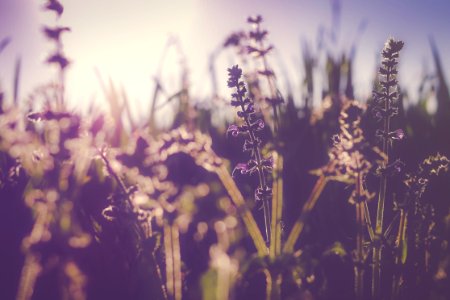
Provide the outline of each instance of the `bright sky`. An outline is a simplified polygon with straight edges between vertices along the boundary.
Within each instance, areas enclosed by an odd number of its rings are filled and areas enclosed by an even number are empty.
[[[7,91],[11,92],[15,57],[22,57],[22,67],[20,97],[26,97],[36,86],[47,82],[55,75],[53,70],[42,63],[53,46],[43,38],[40,30],[43,24],[52,25],[58,24],[71,27],[72,31],[63,37],[66,55],[73,61],[67,76],[67,93],[70,103],[75,107],[86,106],[91,100],[104,106],[103,97],[95,70],[105,79],[111,78],[117,85],[122,85],[135,105],[134,109],[142,115],[147,113],[154,87],[152,79],[158,72],[159,63],[169,36],[178,36],[190,73],[191,95],[206,100],[211,91],[208,63],[209,56],[223,41],[230,32],[240,29],[249,29],[245,21],[248,15],[262,14],[266,21],[263,25],[270,30],[269,40],[276,46],[275,63],[280,56],[298,97],[302,78],[301,59],[301,41],[305,40],[316,46],[319,27],[332,27],[332,5],[330,0],[252,0],[248,1],[174,0],[161,1],[153,0],[92,0],[88,1],[72,0],[61,0],[65,8],[64,15],[58,20],[51,14],[40,9],[46,1],[12,0],[0,0],[0,40],[9,35],[13,41],[0,55],[0,85]],[[407,44],[401,54],[400,83],[413,91],[417,86],[425,65],[432,71],[433,67],[428,39],[429,35],[434,36],[446,68],[450,74],[450,57],[444,53],[450,53],[450,1],[444,0],[417,1],[413,0],[380,0],[376,1],[342,0],[340,21],[336,43],[328,45],[338,54],[342,51],[349,51],[353,42],[357,41],[354,75],[356,95],[363,98],[370,94],[371,82],[383,43],[390,35],[403,40]],[[179,55],[173,49],[166,58],[161,73],[167,92],[176,92],[179,87]],[[234,63],[231,53],[225,53],[218,57],[217,71],[220,78],[225,78],[227,67]],[[225,80],[220,80],[219,90],[228,96]],[[367,24],[363,32],[357,31],[362,21]]]

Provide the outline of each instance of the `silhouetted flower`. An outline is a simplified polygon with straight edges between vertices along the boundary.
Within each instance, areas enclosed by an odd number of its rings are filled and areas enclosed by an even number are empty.
[[[48,1],[44,7],[45,9],[53,11],[58,15],[59,18],[63,12],[64,8],[62,4],[57,0],[48,0]]]
[[[261,15],[258,15],[254,16],[250,16],[247,18],[247,22],[253,24],[258,24],[262,22],[263,20],[262,16]]]
[[[397,105],[398,97],[397,86],[398,82],[396,78],[398,73],[397,68],[399,53],[403,46],[403,42],[389,38],[382,51],[382,59],[381,66],[379,69],[379,73],[381,90],[373,92],[374,105],[372,111],[374,116],[377,121],[388,120],[392,117],[398,114],[398,109]],[[384,122],[383,129],[377,130],[376,135],[386,142],[384,147],[389,147],[394,140],[399,140],[403,139],[405,135],[402,129],[398,129],[392,132],[389,126],[390,122]],[[388,151],[388,149],[383,149],[384,153]]]
[[[238,87],[239,80],[242,75],[242,70],[236,65],[228,69],[228,77],[229,75],[228,82],[228,86],[229,88]]]
[[[403,170],[405,165],[406,164],[399,159],[395,160],[395,161],[384,168],[381,166],[378,167],[376,171],[376,174],[379,175],[392,176],[401,173]]]
[[[232,95],[231,105],[241,110],[237,112],[238,117],[242,119],[245,124],[239,125],[230,125],[226,133],[230,133],[234,136],[242,135],[246,138],[244,143],[243,150],[250,153],[251,158],[245,163],[241,163],[237,164],[232,173],[233,177],[237,172],[241,174],[250,174],[258,173],[259,184],[255,191],[255,200],[261,200],[263,204],[267,239],[268,241],[270,236],[268,227],[270,223],[269,208],[269,200],[271,197],[271,189],[269,186],[267,175],[272,169],[273,161],[271,157],[265,158],[261,155],[260,148],[261,140],[258,136],[258,132],[263,129],[265,125],[263,120],[257,117],[254,108],[252,101],[246,94],[247,90],[243,81],[241,82],[242,70],[236,65],[228,69],[229,78],[228,81],[228,87],[236,89]]]
[[[248,45],[247,50],[249,54],[253,54],[257,56],[258,57],[262,57],[268,54],[274,47],[272,46],[266,47],[268,48],[258,48],[251,46],[249,46]]]
[[[270,187],[264,186],[266,187],[258,187],[255,191],[255,199],[258,201],[263,201],[261,200],[266,199],[270,197],[271,197],[272,193],[272,189]]]
[[[66,57],[59,53],[57,53],[55,54],[50,56],[46,61],[47,63],[51,63],[59,65],[60,69],[65,69],[70,63],[68,59]]]
[[[393,140],[399,140],[403,139],[405,135],[403,130],[402,129],[398,129],[394,131],[389,133],[389,138]]]
[[[245,32],[241,31],[237,32],[235,32],[229,35],[225,40],[223,47],[237,46],[241,45],[241,41],[246,38],[246,36]]]
[[[68,31],[66,32],[70,31],[70,28],[68,27],[58,27],[52,28],[48,27],[44,27],[43,30],[47,38],[57,41],[59,41],[62,33]]]
[[[265,40],[263,39],[267,36],[268,32],[267,30],[262,30],[260,31],[251,31],[250,34],[250,38],[254,39],[254,40],[259,42],[260,41]]]
[[[313,171],[315,174],[327,177],[332,180],[343,182],[349,184],[357,184],[357,179],[362,178],[364,179],[373,166],[367,157],[373,157],[379,161],[381,157],[378,149],[371,147],[365,142],[363,132],[360,127],[361,123],[361,117],[364,111],[362,106],[355,101],[348,101],[343,107],[339,117],[340,133],[333,136],[333,147],[329,152],[329,163],[318,170]],[[359,189],[355,189],[349,200],[350,203],[370,200],[374,195],[370,193],[365,189]]]

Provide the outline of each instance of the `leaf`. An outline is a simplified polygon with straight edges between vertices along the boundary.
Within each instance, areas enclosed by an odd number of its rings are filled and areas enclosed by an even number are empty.
[[[405,264],[406,262],[408,252],[407,237],[408,236],[405,236],[402,242],[402,247],[401,260],[402,264]]]

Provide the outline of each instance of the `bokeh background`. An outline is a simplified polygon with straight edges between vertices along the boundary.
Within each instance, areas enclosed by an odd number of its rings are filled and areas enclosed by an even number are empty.
[[[283,73],[288,77],[296,99],[301,99],[303,74],[301,57],[306,44],[313,52],[324,48],[326,53],[337,56],[345,53],[354,57],[353,65],[355,93],[357,98],[364,99],[370,96],[377,63],[384,41],[391,36],[406,41],[400,66],[400,81],[402,88],[409,92],[411,101],[415,101],[418,86],[424,74],[432,72],[434,67],[429,41],[433,38],[442,57],[442,64],[446,70],[450,69],[450,60],[445,53],[450,53],[450,20],[448,16],[450,4],[447,0],[417,1],[395,1],[321,0],[317,1],[291,0],[237,1],[173,0],[169,1],[141,0],[114,1],[102,0],[84,1],[70,0],[64,1],[65,11],[59,21],[54,15],[42,13],[43,1],[13,0],[0,0],[0,38],[11,37],[11,41],[0,57],[0,82],[6,91],[12,91],[15,60],[20,57],[22,64],[20,95],[26,97],[35,86],[47,81],[54,75],[43,62],[51,47],[41,33],[43,24],[59,23],[71,27],[72,32],[64,36],[65,51],[72,61],[67,77],[68,101],[80,110],[93,101],[103,106],[99,77],[108,78],[123,86],[133,102],[136,115],[149,105],[155,82],[151,79],[157,75],[167,82],[166,90],[175,92],[177,88],[173,82],[179,79],[180,51],[166,51],[168,41],[178,39],[188,69],[191,94],[199,101],[206,100],[211,94],[211,83],[204,81],[209,79],[208,58],[220,48],[225,38],[230,32],[246,28],[245,19],[250,15],[261,14],[265,19],[265,25],[270,31],[270,39],[277,51],[273,57],[278,66],[284,66]],[[234,62],[232,53],[219,53],[217,57],[217,71],[219,78],[226,78],[226,68]],[[315,80],[319,86],[323,83],[323,75],[316,71]],[[226,92],[225,80],[219,80],[219,92]],[[320,89],[315,89],[315,102],[321,99]],[[431,100],[429,110],[436,109]]]

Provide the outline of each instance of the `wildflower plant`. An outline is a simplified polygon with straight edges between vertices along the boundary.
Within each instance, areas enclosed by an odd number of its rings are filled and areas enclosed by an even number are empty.
[[[231,105],[239,110],[237,114],[243,121],[243,125],[231,125],[228,129],[228,133],[235,137],[241,135],[245,136],[245,140],[243,150],[250,153],[250,159],[245,163],[239,163],[235,168],[233,173],[247,174],[251,175],[255,173],[258,174],[259,184],[255,191],[255,200],[262,202],[264,213],[266,240],[268,244],[270,240],[270,200],[272,196],[272,188],[271,190],[268,174],[272,169],[273,161],[271,157],[266,158],[262,155],[260,150],[262,141],[258,134],[264,127],[264,121],[257,116],[255,110],[253,101],[247,95],[247,90],[244,83],[241,79],[242,75],[242,70],[236,65],[228,69],[228,87],[233,88],[235,92],[232,95]]]
[[[265,100],[270,107],[272,107],[273,115],[273,120],[271,120],[272,129],[275,140],[277,137],[279,122],[280,106],[284,101],[276,85],[275,74],[269,65],[267,55],[274,49],[274,45],[265,46],[265,41],[268,34],[267,30],[262,29],[261,24],[263,21],[261,14],[253,17],[248,17],[247,21],[252,27],[248,35],[251,42],[247,47],[247,50],[249,54],[253,55],[262,62],[262,69],[257,70],[258,75],[263,76],[266,80],[269,91],[269,96],[265,96]]]
[[[374,100],[373,112],[376,119],[382,123],[382,128],[377,130],[376,134],[381,140],[382,145],[381,149],[385,155],[385,159],[380,166],[380,183],[378,197],[375,230],[375,239],[372,262],[373,263],[372,286],[372,296],[376,299],[380,297],[380,278],[381,270],[382,242],[384,219],[384,215],[387,185],[389,173],[387,171],[391,166],[392,159],[390,155],[390,150],[395,140],[400,140],[404,137],[404,133],[402,129],[392,130],[391,125],[391,118],[398,114],[398,109],[397,105],[399,94],[398,90],[397,71],[398,60],[400,51],[403,47],[404,43],[390,38],[386,43],[382,52],[382,61],[379,69],[380,91],[374,91]],[[394,163],[397,167],[399,163]]]
[[[64,104],[65,82],[65,69],[69,66],[70,62],[64,53],[64,49],[62,41],[62,34],[66,32],[70,32],[71,28],[64,26],[56,26],[54,27],[44,26],[42,30],[46,38],[55,44],[55,50],[50,54],[46,60],[46,63],[49,64],[56,65],[58,69],[59,92],[59,96],[57,99],[57,106],[58,110],[61,110]],[[62,4],[57,0],[49,0],[44,7],[45,10],[56,13],[58,19],[62,15],[64,8]]]
[[[394,202],[395,210],[399,216],[398,227],[395,237],[393,248],[394,264],[394,272],[392,284],[392,298],[396,299],[400,297],[402,288],[406,285],[416,285],[416,282],[421,279],[420,273],[426,273],[430,272],[431,242],[437,237],[434,235],[435,225],[435,210],[432,204],[424,200],[423,196],[432,178],[448,171],[450,161],[447,157],[438,153],[427,158],[419,164],[418,169],[414,172],[407,174],[403,182],[406,189],[402,199]],[[412,276],[411,271],[405,272],[407,266],[415,270],[416,279]],[[422,258],[412,260],[411,257],[418,258]]]
[[[14,92],[12,105],[7,105],[6,96],[0,88],[0,197],[6,213],[20,206],[28,215],[4,219],[22,227],[24,232],[11,247],[22,269],[13,288],[17,299],[49,298],[46,293],[65,299],[102,298],[180,300],[185,298],[226,299],[326,299],[339,296],[332,287],[336,283],[329,273],[336,273],[346,282],[344,299],[365,299],[372,280],[372,299],[386,298],[391,291],[391,299],[407,298],[424,286],[429,290],[436,281],[447,278],[449,257],[445,252],[440,263],[435,259],[437,251],[448,251],[448,238],[440,236],[439,211],[427,193],[432,178],[447,171],[450,163],[445,155],[438,154],[427,158],[413,172],[407,172],[406,165],[391,154],[394,143],[404,138],[405,132],[392,126],[394,117],[400,114],[397,68],[402,42],[389,38],[383,50],[377,90],[369,107],[343,96],[340,81],[344,67],[351,68],[351,60],[329,58],[326,66],[314,63],[320,53],[305,53],[308,98],[314,93],[311,69],[325,67],[330,80],[328,94],[321,107],[325,113],[332,106],[332,113],[321,114],[322,122],[310,122],[309,104],[305,103],[305,114],[300,114],[292,96],[286,109],[281,107],[283,100],[268,58],[274,47],[267,43],[268,31],[262,27],[263,17],[248,17],[251,30],[234,32],[221,47],[234,47],[245,69],[257,66],[256,72],[244,74],[238,65],[229,68],[227,85],[232,91],[230,104],[237,111],[236,123],[228,126],[227,136],[242,138],[242,150],[248,157],[230,170],[220,145],[224,129],[210,119],[211,108],[194,112],[188,88],[188,73],[179,42],[171,42],[182,58],[182,89],[171,96],[166,92],[161,77],[157,74],[154,98],[147,123],[133,120],[125,93],[110,83],[108,87],[102,84],[112,117],[89,110],[90,117],[67,111],[64,95],[64,77],[70,62],[64,53],[62,38],[71,28],[59,25],[42,27],[43,34],[55,46],[45,63],[59,71],[56,83],[37,88],[20,107]],[[158,110],[173,99],[179,99],[178,115],[167,132],[154,121]],[[238,180],[247,175],[258,179],[250,193],[263,210],[263,225],[238,187]],[[371,114],[382,124],[375,131],[381,145],[370,144],[366,138],[365,117]],[[345,209],[331,215],[339,222],[336,230],[323,221],[321,212],[336,205],[351,207],[349,218]],[[59,18],[65,10],[59,0],[46,0],[43,9]],[[327,259],[330,255],[338,257],[339,266],[330,271]],[[348,70],[346,96],[352,96],[351,74]],[[351,224],[343,238],[336,240],[336,233],[347,229],[345,221]],[[0,41],[0,54],[10,41],[6,38]],[[408,125],[408,134],[414,140],[415,129]],[[322,197],[331,201],[321,206],[316,204]],[[46,290],[48,282],[56,282],[56,288]],[[376,218],[370,211],[371,205],[377,206]],[[315,183],[311,191],[307,190],[310,178]],[[286,212],[284,205],[300,209]],[[329,182],[338,182],[329,193]],[[158,95],[167,97],[157,105]],[[383,215],[394,216],[387,223]],[[372,277],[365,275],[372,267]],[[427,298],[424,292],[416,298]]]

